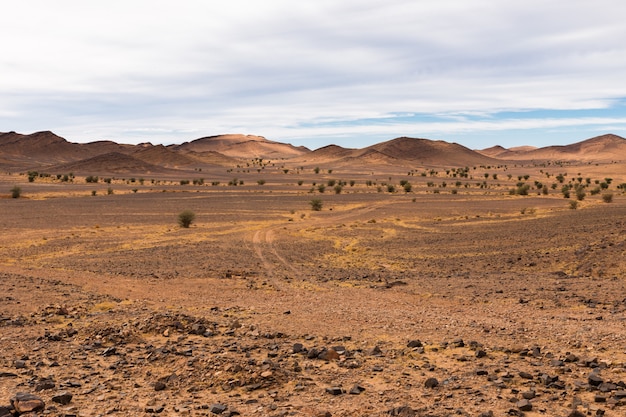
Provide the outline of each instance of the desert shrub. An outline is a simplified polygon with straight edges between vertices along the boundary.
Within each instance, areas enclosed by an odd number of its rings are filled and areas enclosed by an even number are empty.
[[[132,189],[133,194],[134,193],[137,193],[138,190],[139,189],[136,188]]]
[[[606,193],[602,195],[602,198],[605,203],[611,203],[613,200],[613,193]]]
[[[591,195],[596,195],[600,193],[601,192],[601,188],[600,187],[596,187],[590,190],[590,192]]]
[[[321,211],[323,205],[322,200],[318,199],[313,199],[308,203],[311,205],[311,209],[314,211]]]
[[[180,180],[180,185],[187,185],[191,182],[188,180]]]
[[[15,186],[10,190],[11,192],[11,197],[14,198],[19,198],[21,195],[21,189],[19,186]]]
[[[570,187],[566,185],[564,185],[561,190],[562,195],[563,193],[564,198],[570,198]]]
[[[213,186],[219,186],[220,182],[221,181],[212,181],[211,184]]]
[[[99,180],[98,176],[94,176],[90,175],[85,178],[85,181],[88,183],[97,183]]]
[[[586,193],[582,187],[580,187],[576,189],[576,197],[578,201],[581,201],[585,199]]]
[[[103,181],[108,184],[111,184],[112,178],[104,178]]]
[[[395,190],[395,186],[391,184],[388,184],[387,187],[387,192],[392,193],[393,193],[397,190]]]
[[[355,182],[356,184],[355,180],[350,180],[349,184],[351,188],[352,187],[355,185]]]
[[[324,193],[325,191],[325,185],[323,184],[319,184],[317,188],[320,193]]]
[[[543,195],[548,195],[549,191],[548,193],[548,186],[544,184],[542,187],[541,191]]]
[[[609,187],[609,183],[605,182],[601,182],[600,185],[601,189],[607,189]]]
[[[451,192],[451,194],[455,195],[458,194],[458,190],[456,189],[452,189]]]
[[[522,183],[520,185],[519,183],[517,187],[515,190],[515,194],[518,195],[524,195],[522,196],[528,195],[528,190],[529,192],[530,187],[528,184]]]
[[[412,185],[407,181],[403,186],[405,192],[408,193],[412,191]]]
[[[574,210],[578,208],[578,201],[574,200],[569,202],[569,208]]]
[[[91,192],[91,196],[95,196],[97,195],[97,191],[96,190],[92,190]]]
[[[181,227],[185,228],[189,228],[189,227],[195,219],[196,216],[195,213],[189,210],[185,210],[179,214],[178,217],[178,223]]]
[[[336,183],[336,180],[332,179],[329,179],[327,183],[328,186],[330,187],[334,187]]]
[[[28,171],[28,181],[30,182],[34,182],[35,178],[38,176],[38,172],[34,171]]]
[[[114,194],[114,191],[110,186],[107,190],[107,194],[110,195]]]
[[[317,174],[319,174],[320,170],[320,169],[319,167],[315,167],[314,169],[314,173]]]
[[[403,188],[408,182],[408,180],[404,179],[402,180],[400,180],[400,184]]]
[[[344,188],[339,184],[337,184],[334,188],[335,195],[336,194],[340,194],[342,192],[342,188]]]
[[[263,185],[267,182],[263,179],[259,179],[258,181],[257,179],[257,184],[259,185]]]
[[[304,181],[302,180],[298,180],[297,184],[300,186],[302,186]]]

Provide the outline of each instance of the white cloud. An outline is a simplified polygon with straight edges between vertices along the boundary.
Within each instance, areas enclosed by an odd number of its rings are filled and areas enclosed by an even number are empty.
[[[496,114],[501,110],[609,108],[626,94],[625,3],[617,0],[539,2],[441,0],[437,2],[393,0],[291,2],[285,0],[212,2],[184,0],[176,3],[159,0],[110,1],[104,3],[75,0],[23,0],[3,6],[4,23],[0,27],[0,97],[0,131],[54,129],[74,140],[95,140],[92,134],[131,142],[140,131],[147,139],[176,141],[193,131],[205,135],[237,131],[259,134],[278,140],[291,137],[305,138],[325,135],[321,129],[301,127],[334,119],[333,135],[342,136],[391,132],[391,128],[365,124],[361,121],[405,112],[443,114],[473,113]],[[455,132],[461,125],[433,121],[411,127],[414,132]],[[483,122],[463,125],[463,129],[491,129]],[[496,125],[516,129],[510,120]],[[575,119],[565,118],[560,123],[577,124]]]

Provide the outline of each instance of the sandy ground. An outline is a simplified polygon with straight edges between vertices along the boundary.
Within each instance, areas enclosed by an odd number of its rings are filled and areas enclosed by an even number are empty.
[[[28,184],[22,175],[1,176],[0,185],[8,191],[16,183],[24,189],[21,199],[0,198],[0,352],[0,405],[8,406],[16,392],[32,392],[46,401],[46,415],[227,415],[312,416],[397,415],[406,416],[491,415],[597,415],[618,416],[626,413],[626,331],[626,196],[615,186],[622,183],[618,168],[572,167],[568,180],[587,168],[595,180],[613,176],[611,203],[589,193],[574,211],[558,187],[545,196],[532,189],[529,196],[509,195],[519,175],[530,174],[526,182],[555,183],[540,167],[476,171],[473,179],[457,179],[441,170],[435,175],[337,173],[322,175],[269,175],[261,186],[251,174],[241,186],[180,185],[173,181],[139,185],[120,180],[111,184],[61,183],[43,180]],[[356,181],[335,194],[331,185],[321,194],[316,186],[333,178]],[[177,226],[177,214],[186,209],[196,212],[196,220],[188,230]],[[323,201],[322,211],[312,211],[309,203],[315,197]],[[398,182],[404,178],[414,186],[407,194]],[[70,403],[62,404],[60,393],[73,394]],[[387,184],[394,184],[397,191],[389,194]],[[482,177],[485,171],[499,179]]]

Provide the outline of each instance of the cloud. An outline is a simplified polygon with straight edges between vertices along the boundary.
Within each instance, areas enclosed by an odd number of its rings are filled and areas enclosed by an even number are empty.
[[[232,0],[228,2],[111,1],[91,4],[76,0],[25,0],[5,6],[5,19],[0,29],[0,97],[0,130],[53,129],[73,140],[95,140],[93,134],[122,141],[192,139],[183,135],[196,132],[203,135],[237,131],[264,135],[273,139],[324,140],[329,131],[347,141],[404,130],[405,134],[439,132],[442,136],[469,129],[500,132],[506,138],[507,129],[540,129],[552,124],[579,126],[578,118],[562,116],[557,120],[515,123],[510,119],[449,122],[457,114],[482,114],[501,119],[504,111],[605,109],[610,112],[626,95],[626,83],[622,80],[626,69],[626,30],[622,21],[626,6],[618,0],[551,2],[509,2],[444,0],[436,2],[362,0],[305,2]],[[419,124],[393,123],[394,114],[417,113],[424,118]],[[334,126],[320,126],[320,121],[334,121]],[[390,119],[384,126],[371,120]],[[624,126],[607,117],[610,126]]]

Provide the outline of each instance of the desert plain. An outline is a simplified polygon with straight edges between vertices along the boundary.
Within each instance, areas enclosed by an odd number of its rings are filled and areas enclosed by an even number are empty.
[[[334,159],[307,155],[273,160],[257,158],[154,172],[110,170],[103,165],[43,168],[31,182],[27,170],[5,169],[0,175],[0,398],[0,416],[18,414],[9,405],[18,392],[31,393],[45,402],[45,409],[21,415],[80,416],[127,415],[390,416],[626,416],[626,187],[626,160],[583,158],[568,160],[498,160],[460,164],[463,154],[428,163],[377,159]],[[186,209],[196,214],[189,228],[179,226],[177,216]],[[570,198],[564,198],[563,186],[571,184]],[[12,198],[10,190],[20,186],[20,197]],[[582,199],[576,195],[577,183],[584,192]]]

